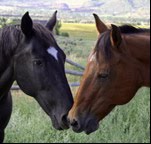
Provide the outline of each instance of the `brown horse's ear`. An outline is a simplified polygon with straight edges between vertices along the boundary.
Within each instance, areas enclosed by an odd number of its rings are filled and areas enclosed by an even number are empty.
[[[57,11],[55,11],[53,15],[49,21],[47,22],[46,27],[47,28],[51,31],[53,31],[54,26],[56,25],[57,19]]]
[[[112,24],[111,27],[112,27],[111,31],[111,35],[110,35],[112,46],[117,47],[119,47],[122,41],[121,31],[120,30],[118,26],[117,28],[117,26]]]
[[[100,19],[98,15],[94,14],[93,13],[95,20],[97,29],[100,34],[108,30],[108,28]]]

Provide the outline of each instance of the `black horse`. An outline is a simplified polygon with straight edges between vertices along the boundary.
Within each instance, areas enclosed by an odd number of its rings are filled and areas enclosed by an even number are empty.
[[[68,129],[67,115],[73,104],[73,100],[70,88],[68,84],[67,79],[65,75],[65,70],[64,65],[66,57],[64,53],[60,48],[56,42],[51,31],[52,31],[56,23],[56,16],[57,12],[55,12],[52,18],[48,22],[45,27],[40,24],[34,23],[27,12],[22,18],[20,26],[8,26],[0,30],[0,144],[4,139],[4,131],[9,121],[11,115],[12,109],[12,101],[10,91],[10,89],[15,79],[22,90],[22,91],[36,99],[36,100],[47,114],[49,115],[52,121],[54,127],[58,130]]]

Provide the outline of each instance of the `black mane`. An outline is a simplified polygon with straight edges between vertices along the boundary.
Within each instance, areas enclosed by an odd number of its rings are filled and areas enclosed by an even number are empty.
[[[146,32],[150,32],[150,29],[137,28],[133,26],[129,25],[124,25],[119,27],[121,31],[121,33],[126,34],[140,33]]]
[[[19,29],[14,25],[15,26],[7,26],[2,29],[0,29],[0,56],[3,56],[1,55],[9,57],[12,55],[13,51],[14,48],[17,47],[18,44],[21,38],[22,34],[21,35],[21,30]]]

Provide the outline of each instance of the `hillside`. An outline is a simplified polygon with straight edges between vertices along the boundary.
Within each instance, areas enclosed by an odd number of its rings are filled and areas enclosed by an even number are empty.
[[[130,17],[136,19],[134,18],[141,19],[146,19],[148,22],[150,19],[150,0],[80,0],[81,2],[82,3],[78,3],[78,1],[70,0],[55,0],[57,1],[49,0],[37,0],[36,2],[32,0],[6,0],[0,0],[0,15],[5,16],[15,16],[17,17],[21,15],[26,11],[30,11],[31,15],[35,16],[36,17],[41,18],[43,17],[44,19],[48,18],[53,11],[57,9],[59,12],[59,18],[60,16],[63,20],[74,21],[80,21],[83,16],[84,20],[81,21],[92,21],[92,17],[90,17],[94,12],[106,17],[114,16],[124,18],[126,19]]]
[[[88,0],[88,1],[84,3],[80,9],[86,9],[100,11],[102,13],[110,14],[119,13],[119,14],[129,12],[136,13],[141,9],[142,11],[143,9],[142,14],[146,14],[146,12],[150,13],[150,0],[108,0],[110,1],[104,0]]]

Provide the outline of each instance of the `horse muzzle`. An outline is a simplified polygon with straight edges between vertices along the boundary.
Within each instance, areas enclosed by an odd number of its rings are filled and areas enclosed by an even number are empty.
[[[70,124],[72,128],[73,131],[77,133],[80,133],[84,131],[85,133],[89,135],[90,134],[96,131],[99,127],[99,122],[97,120],[90,118],[83,120],[77,119],[73,119],[71,120],[70,118]]]
[[[61,120],[58,120],[55,115],[51,116],[52,123],[54,128],[58,130],[64,130],[69,129],[69,123],[67,119],[67,115],[66,114],[61,116]]]

